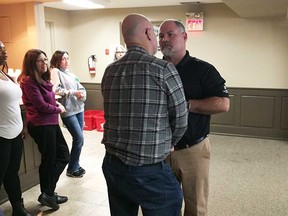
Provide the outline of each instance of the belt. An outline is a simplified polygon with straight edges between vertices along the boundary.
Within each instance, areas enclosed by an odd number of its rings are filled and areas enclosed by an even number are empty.
[[[127,165],[120,159],[116,156],[110,153],[106,152],[106,156],[104,157],[107,157],[111,162],[111,160],[116,162],[125,166],[138,167],[146,167],[161,166],[161,167],[165,165],[168,162],[165,159],[159,162],[154,163],[150,164],[145,164],[136,166],[132,165]]]
[[[191,148],[190,147],[199,143],[203,141],[208,135],[207,135],[200,137],[200,138],[193,142],[189,144],[183,145],[178,145],[174,146],[174,150],[178,151],[179,150],[187,148]]]

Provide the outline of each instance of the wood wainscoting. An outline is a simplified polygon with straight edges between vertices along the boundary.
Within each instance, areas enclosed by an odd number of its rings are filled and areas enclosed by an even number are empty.
[[[265,138],[279,139],[288,140],[288,89],[266,89],[244,88],[228,88],[230,96],[230,109],[227,113],[217,114],[212,116],[211,125],[211,132],[232,135]]]
[[[275,89],[241,88],[228,88],[230,96],[230,108],[229,112],[213,115],[211,121],[211,133],[215,133],[229,135],[253,137],[288,140],[288,89]],[[101,92],[101,85],[98,83],[82,83],[87,91],[87,99],[85,107],[86,110],[103,109],[103,100]]]

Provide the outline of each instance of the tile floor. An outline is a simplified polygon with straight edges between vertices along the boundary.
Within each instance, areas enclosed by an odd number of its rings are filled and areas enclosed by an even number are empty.
[[[63,172],[57,185],[56,192],[61,195],[67,195],[70,200],[66,203],[61,205],[59,211],[52,211],[47,207],[41,206],[37,201],[40,189],[38,185],[23,193],[24,202],[27,209],[34,213],[42,212],[42,215],[68,216],[106,216],[110,215],[109,208],[106,184],[101,167],[102,161],[105,151],[104,147],[101,143],[103,133],[95,131],[84,131],[85,135],[85,145],[83,148],[81,156],[81,166],[86,169],[86,173],[83,178],[71,178],[66,176],[66,171]],[[10,204],[11,203],[7,202],[0,206],[5,216],[11,216]],[[62,130],[69,145],[71,144],[71,139],[70,135],[64,127]]]
[[[232,136],[210,135],[212,153],[211,158],[210,181],[209,210],[209,216],[284,216],[288,215],[288,173],[287,169],[288,141],[235,137]],[[104,147],[101,143],[103,133],[95,131],[84,131],[85,141],[81,158],[81,165],[86,169],[86,173],[83,178],[71,178],[66,176],[64,171],[58,183],[56,193],[69,196],[69,201],[61,205],[59,211],[51,211],[49,208],[41,206],[37,201],[39,194],[39,185],[38,185],[23,193],[26,208],[32,212],[39,215],[68,216],[110,216],[106,184],[101,167],[105,151]],[[10,203],[6,202],[0,206],[5,216],[11,216],[11,211]],[[69,145],[71,143],[71,139],[70,135],[64,127],[63,132]],[[140,211],[138,215],[142,215]]]

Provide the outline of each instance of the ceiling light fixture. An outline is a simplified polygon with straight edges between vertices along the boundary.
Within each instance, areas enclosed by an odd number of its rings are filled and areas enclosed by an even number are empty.
[[[104,8],[104,5],[103,5],[96,3],[93,2],[89,0],[80,0],[82,1],[76,0],[63,0],[64,3],[71,5],[80,7],[85,8],[93,9],[100,8]]]

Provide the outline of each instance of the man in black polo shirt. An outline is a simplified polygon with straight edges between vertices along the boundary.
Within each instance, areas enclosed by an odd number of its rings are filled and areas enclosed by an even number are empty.
[[[182,185],[185,204],[184,216],[207,216],[207,209],[209,186],[210,146],[208,135],[210,131],[210,122],[211,114],[214,114],[228,111],[230,104],[229,95],[225,85],[225,81],[220,75],[213,65],[193,57],[191,57],[186,49],[187,34],[182,23],[176,20],[169,19],[163,22],[160,27],[159,44],[165,60],[171,62],[176,66],[182,81],[189,111],[188,122],[188,129],[182,138],[174,148],[174,150],[167,159],[171,166],[176,176]]]

